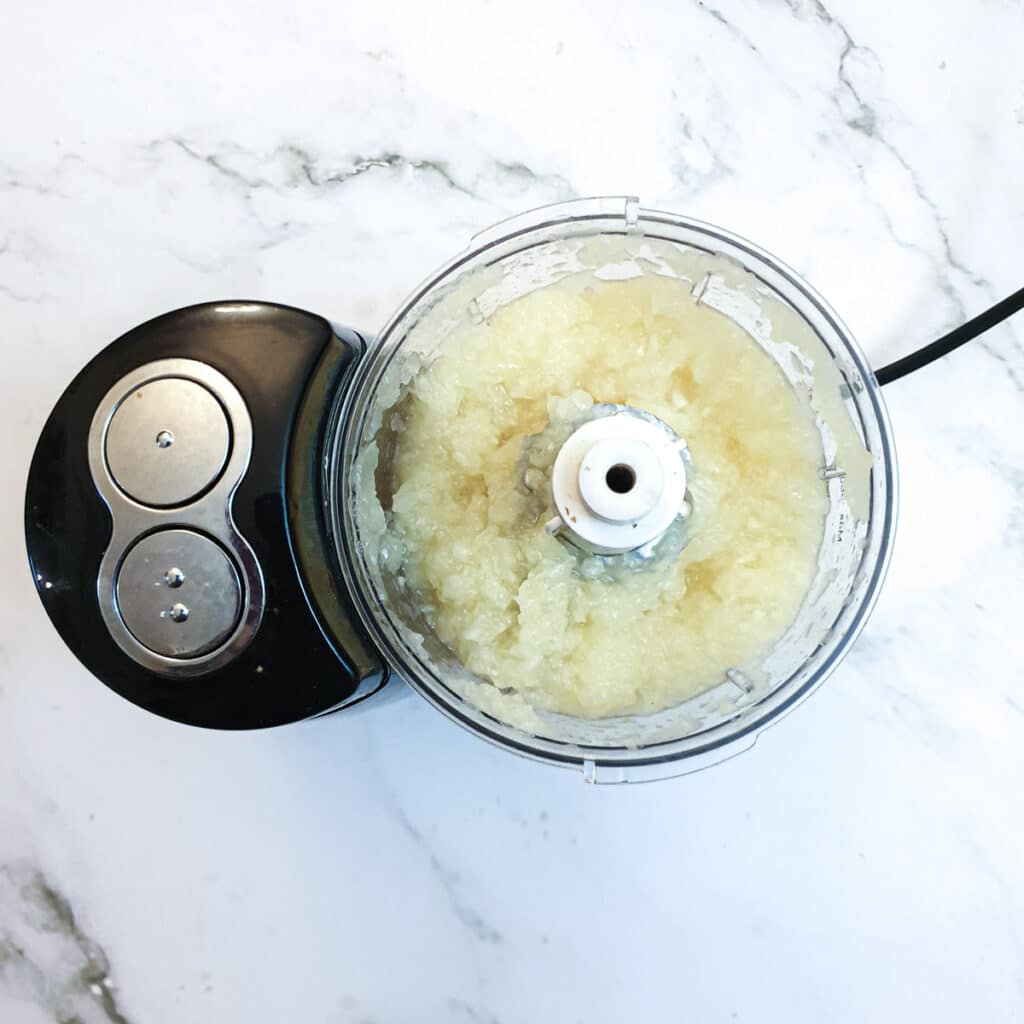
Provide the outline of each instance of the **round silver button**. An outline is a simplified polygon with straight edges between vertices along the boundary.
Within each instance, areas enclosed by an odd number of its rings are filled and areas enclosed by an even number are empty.
[[[227,416],[217,399],[203,386],[191,380],[170,377],[149,381],[133,391],[118,405],[107,430],[105,448],[107,465],[117,485],[134,500],[149,506],[174,506],[184,504],[211,485],[223,471],[230,448],[230,431]]]
[[[115,585],[118,611],[124,624],[141,644],[158,654],[175,658],[197,657],[215,649],[228,639],[238,620],[242,603],[242,592],[238,574],[231,558],[218,544],[201,534],[187,529],[169,529],[146,535],[131,548],[118,571]]]

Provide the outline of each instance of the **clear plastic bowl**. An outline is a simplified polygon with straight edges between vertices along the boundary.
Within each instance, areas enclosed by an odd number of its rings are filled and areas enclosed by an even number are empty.
[[[505,748],[543,762],[580,769],[588,781],[609,782],[660,779],[705,767],[753,745],[758,734],[808,696],[838,664],[864,625],[883,580],[891,552],[897,505],[896,467],[889,422],[877,382],[854,338],[822,298],[801,278],[770,254],[719,228],[676,215],[642,209],[634,198],[605,198],[549,206],[500,223],[473,238],[469,249],[433,274],[399,308],[367,353],[340,410],[330,469],[334,487],[332,529],[348,586],[367,631],[395,670],[434,706],[474,733]],[[388,413],[454,327],[594,263],[596,252],[600,272],[623,277],[641,261],[697,290],[702,300],[738,323],[771,356],[814,411],[825,457],[821,474],[830,502],[815,579],[792,626],[765,657],[733,669],[704,693],[659,713],[594,720],[540,711],[541,726],[527,732],[483,712],[473,697],[476,687],[491,685],[471,676],[427,626],[397,580],[381,568],[375,545],[367,542],[367,487],[387,506],[393,440]],[[716,271],[695,281],[692,269],[709,254],[715,257]]]

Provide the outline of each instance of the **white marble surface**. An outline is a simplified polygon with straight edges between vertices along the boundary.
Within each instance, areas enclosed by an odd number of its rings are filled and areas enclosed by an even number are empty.
[[[190,731],[139,712],[92,680],[57,639],[30,587],[21,534],[22,487],[34,439],[59,392],[90,355],[126,328],[168,308],[215,297],[276,298],[373,330],[408,289],[478,229],[509,213],[568,196],[619,192],[720,223],[758,241],[804,272],[848,320],[877,366],[1023,284],[1024,10],[1015,0],[656,3],[280,3],[39,3],[8,6],[0,27],[0,373],[3,400],[0,612],[0,1021],[141,1024],[616,1022],[1020,1021],[1024,1015],[1024,691],[1020,606],[1024,580],[1024,320],[887,391],[902,465],[902,519],[892,571],[878,609],[850,658],[819,693],[742,757],[696,776],[642,787],[597,788],[482,745],[411,696],[352,715],[250,736]]]

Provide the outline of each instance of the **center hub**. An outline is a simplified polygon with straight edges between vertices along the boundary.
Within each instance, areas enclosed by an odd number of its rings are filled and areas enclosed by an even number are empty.
[[[615,554],[633,550],[657,539],[684,510],[686,489],[685,442],[657,418],[627,407],[618,407],[617,411],[585,423],[572,434],[559,451],[552,470],[552,492],[558,515],[546,525],[549,532],[563,534],[580,548],[599,554]]]

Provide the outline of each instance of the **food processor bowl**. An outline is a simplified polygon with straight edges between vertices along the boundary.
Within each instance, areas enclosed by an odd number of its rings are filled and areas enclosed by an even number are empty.
[[[887,570],[896,522],[897,476],[890,426],[877,381],[852,335],[822,298],[792,270],[769,253],[720,228],[680,216],[641,208],[637,199],[616,197],[560,203],[507,220],[474,237],[469,248],[426,280],[398,309],[357,369],[352,386],[336,398],[335,429],[328,456],[330,538],[360,619],[386,660],[431,704],[480,737],[538,761],[581,769],[588,781],[607,782],[655,779],[688,772],[719,761],[753,745],[759,733],[803,700],[835,669],[865,624]],[[730,668],[698,695],[657,713],[586,719],[516,704],[516,697],[471,674],[432,629],[387,545],[386,534],[402,403],[410,387],[459,324],[484,322],[498,309],[528,293],[585,270],[603,279],[624,279],[647,272],[677,280],[693,297],[734,322],[776,363],[816,423],[823,455],[819,475],[828,506],[815,574],[795,620],[766,654]]]

